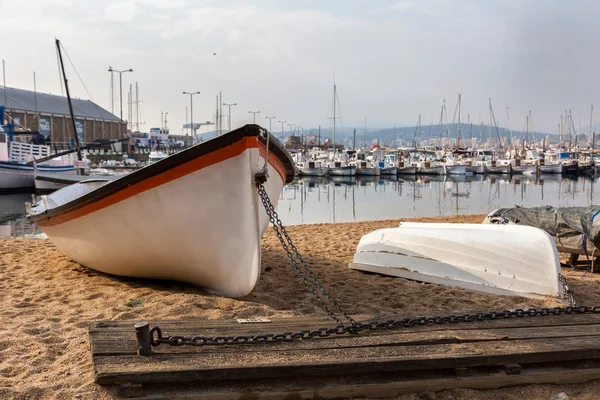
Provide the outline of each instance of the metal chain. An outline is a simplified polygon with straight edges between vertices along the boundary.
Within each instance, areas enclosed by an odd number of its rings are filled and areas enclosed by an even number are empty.
[[[190,345],[194,346],[252,344],[288,342],[299,340],[308,340],[316,337],[325,338],[335,335],[340,336],[348,334],[356,334],[363,331],[373,331],[397,329],[436,324],[461,323],[505,319],[516,317],[527,317],[546,316],[566,314],[581,314],[600,313],[600,306],[569,306],[551,308],[506,310],[502,311],[477,312],[471,314],[393,319],[388,319],[379,321],[375,320],[363,323],[355,322],[350,325],[339,325],[329,328],[319,328],[311,330],[303,330],[295,332],[284,332],[275,334],[269,333],[254,335],[216,336],[195,336],[191,337],[177,336],[163,337],[160,327],[153,327],[150,332],[152,346],[158,346],[162,344],[168,344],[174,346]]]
[[[562,286],[564,299],[567,300],[570,306],[575,306],[576,302],[574,298],[573,292],[574,291],[569,288],[567,279],[566,278],[563,274],[559,274],[559,280]]]
[[[275,232],[292,265],[304,283],[322,307],[329,315],[333,319],[339,324],[343,324],[341,320],[322,298],[317,291],[316,288],[342,316],[351,323],[355,322],[346,311],[343,310],[339,304],[327,291],[323,285],[308,266],[293,243],[290,237],[279,218],[277,213],[268,196],[263,184],[257,182],[258,193]],[[306,274],[310,277],[312,283],[307,279]],[[302,268],[298,265],[298,261],[301,264]]]
[[[264,180],[257,176],[256,185],[260,197],[273,228],[293,267],[320,305],[337,323],[335,327],[303,330],[295,332],[269,333],[254,335],[216,336],[212,337],[199,335],[191,337],[177,336],[171,336],[163,337],[161,328],[157,326],[150,329],[151,345],[158,346],[165,343],[174,346],[190,345],[195,346],[274,343],[287,342],[298,340],[308,340],[317,337],[323,338],[335,335],[357,334],[363,331],[371,331],[395,329],[426,325],[493,320],[517,317],[528,317],[570,314],[600,313],[600,306],[577,306],[574,301],[573,291],[569,289],[567,279],[559,273],[559,279],[563,289],[563,295],[570,305],[566,307],[509,310],[481,312],[459,315],[402,318],[398,319],[375,320],[364,323],[357,322],[345,312],[328,292],[320,281],[310,269],[296,248],[278,216],[263,185]],[[352,324],[346,326],[322,298],[318,291]],[[306,274],[310,277],[312,283],[307,279]]]

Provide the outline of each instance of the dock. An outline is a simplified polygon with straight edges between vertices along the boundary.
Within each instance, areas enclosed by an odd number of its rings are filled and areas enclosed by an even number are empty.
[[[178,398],[209,399],[333,399],[351,397],[390,397],[402,394],[460,388],[487,389],[526,384],[571,383],[600,379],[600,313],[509,318],[485,321],[424,325],[412,327],[276,343],[228,345],[184,346],[161,345],[153,348],[149,356],[139,356],[134,324],[139,321],[97,321],[89,327],[89,337],[95,381],[103,385],[119,385],[124,396],[150,399],[177,394]],[[201,336],[239,335],[290,332],[333,326],[329,319],[317,317],[220,321],[208,320],[182,320],[150,321],[150,327],[159,326],[164,335]]]

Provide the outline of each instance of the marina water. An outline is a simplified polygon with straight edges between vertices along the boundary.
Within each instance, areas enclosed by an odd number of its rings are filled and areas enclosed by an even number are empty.
[[[600,199],[600,178],[576,177],[565,177],[558,175],[527,176],[523,175],[425,176],[411,175],[399,177],[348,177],[326,178],[308,177],[298,178],[284,188],[276,210],[285,225],[353,222],[414,217],[445,216],[488,213],[498,208],[511,207],[517,205],[527,207],[544,206],[588,206]],[[31,193],[0,195],[0,237],[39,237],[43,235],[38,226],[27,221],[24,216],[24,203],[31,200]]]

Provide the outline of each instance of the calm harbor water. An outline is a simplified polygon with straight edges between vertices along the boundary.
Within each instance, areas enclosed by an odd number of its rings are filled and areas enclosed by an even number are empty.
[[[284,188],[277,209],[283,223],[288,225],[330,222],[348,222],[409,217],[442,216],[488,213],[498,208],[519,206],[588,206],[600,198],[600,179],[579,177],[567,178],[555,175],[528,176],[476,175],[471,177],[451,176],[404,176],[394,179],[362,177],[331,180],[327,178],[299,178]]]
[[[277,207],[277,211],[283,223],[289,225],[332,222],[347,222],[414,217],[459,215],[490,212],[498,208],[516,206],[588,206],[600,199],[600,178],[573,177],[569,178],[554,175],[528,176],[476,175],[471,177],[449,176],[404,176],[396,178],[354,177],[322,178],[311,177],[299,178],[284,188]],[[0,237],[38,237],[43,234],[38,226],[27,221],[24,217],[24,203],[31,200],[31,194],[0,194]]]

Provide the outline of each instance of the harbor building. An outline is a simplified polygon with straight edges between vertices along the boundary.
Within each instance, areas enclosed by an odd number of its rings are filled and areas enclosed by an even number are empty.
[[[40,132],[51,143],[69,143],[73,137],[73,126],[66,97],[62,96],[20,89],[0,86],[0,105],[5,106],[5,123],[13,124],[14,128],[15,140],[26,142],[30,140],[32,132]],[[81,143],[89,143],[100,139],[117,140],[126,137],[127,129],[127,123],[90,100],[72,98],[73,111],[75,116],[77,133]]]

